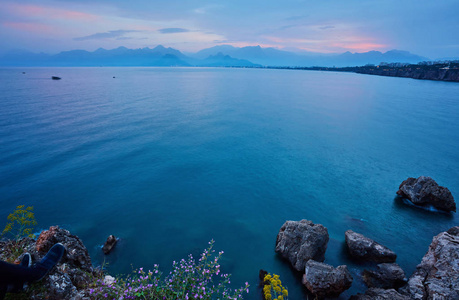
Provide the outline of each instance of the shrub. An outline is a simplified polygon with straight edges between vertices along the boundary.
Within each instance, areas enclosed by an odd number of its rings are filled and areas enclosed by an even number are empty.
[[[10,214],[7,218],[9,222],[6,225],[2,233],[2,237],[7,234],[11,234],[17,243],[21,238],[26,237],[34,238],[34,234],[31,233],[35,225],[37,225],[33,211],[33,207],[29,206],[26,209],[24,205],[18,205],[14,212]]]
[[[265,300],[287,300],[288,298],[288,291],[284,286],[283,288],[282,283],[279,275],[274,274],[271,276],[268,272],[268,274],[264,276],[264,280],[263,285],[264,283],[263,292],[263,296]]]
[[[214,242],[213,239],[209,244],[209,246],[200,256],[199,260],[196,262],[192,255],[189,255],[187,260],[183,259],[179,262],[173,262],[173,270],[163,279],[158,265],[154,265],[153,270],[146,271],[142,268],[135,270],[133,274],[125,278],[119,278],[111,282],[101,279],[97,280],[92,286],[89,292],[91,297],[98,299],[153,299],[170,300],[183,299],[187,300],[208,299],[242,299],[242,294],[249,291],[249,286],[246,281],[245,287],[233,290],[226,286],[230,283],[230,274],[221,274],[219,260],[224,252],[222,251],[217,254],[212,250]]]

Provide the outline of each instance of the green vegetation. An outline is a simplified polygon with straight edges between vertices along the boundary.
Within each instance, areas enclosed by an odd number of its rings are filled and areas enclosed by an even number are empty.
[[[0,237],[4,237],[8,235],[13,238],[5,246],[4,252],[8,253],[7,258],[7,262],[13,263],[24,251],[23,247],[20,243],[21,239],[26,237],[30,238],[34,238],[33,229],[35,225],[37,225],[33,211],[33,207],[30,206],[25,209],[25,205],[19,205],[7,218],[9,222],[6,225]]]
[[[115,278],[104,273],[103,268],[90,273],[85,272],[85,276],[89,279],[89,284],[77,287],[92,299],[144,299],[179,300],[242,299],[242,294],[250,292],[247,281],[244,287],[237,289],[229,289],[230,275],[221,273],[219,261],[223,255],[223,251],[216,253],[213,249],[214,241],[212,240],[197,261],[190,254],[187,260],[183,259],[179,262],[173,262],[173,269],[167,276],[163,277],[158,265],[154,265],[153,271],[146,271],[142,268],[136,270],[129,276],[119,276]],[[3,248],[2,258],[13,264],[23,254],[25,245],[31,242],[30,238],[35,237],[32,233],[34,227],[37,223],[33,211],[33,207],[26,207],[20,204],[8,217],[8,222],[3,230],[2,237],[8,235],[13,238],[2,242]],[[34,295],[47,296],[47,290],[42,281],[33,283],[28,289],[20,293],[7,295],[7,299],[28,299]]]
[[[171,300],[182,299],[186,300],[209,299],[242,299],[242,294],[249,291],[247,281],[244,287],[232,290],[226,286],[230,283],[230,274],[221,274],[219,261],[223,253],[223,250],[217,254],[212,250],[214,241],[211,241],[208,248],[201,254],[197,263],[191,254],[187,260],[183,259],[179,262],[173,262],[173,270],[164,278],[159,270],[159,266],[155,265],[153,270],[146,271],[142,268],[133,272],[133,274],[125,278],[107,278],[104,280],[100,278],[93,283],[90,290],[90,296],[96,299],[152,299]]]
[[[37,225],[33,211],[33,207],[29,206],[26,209],[24,205],[18,205],[14,212],[10,214],[7,218],[9,222],[6,225],[2,233],[2,237],[8,234],[12,235],[15,241],[18,242],[21,238],[26,237],[34,238],[34,234],[32,234],[33,229],[35,225]]]

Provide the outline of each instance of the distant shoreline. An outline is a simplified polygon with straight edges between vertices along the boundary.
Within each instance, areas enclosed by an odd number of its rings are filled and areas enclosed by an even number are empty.
[[[442,81],[455,82],[459,82],[459,62],[444,62],[446,63],[428,64],[418,64],[402,65],[397,63],[377,66],[343,67],[339,68],[329,67],[273,67],[269,66],[265,67],[254,67],[254,68],[277,69],[307,70],[316,71],[324,71],[347,72],[362,74],[383,76],[408,78],[426,80]]]
[[[0,66],[2,68],[52,68],[61,67],[65,68],[70,67],[93,67],[97,68],[104,67],[156,67],[161,68],[170,67],[193,68],[229,68],[252,69],[270,69],[293,70],[323,71],[344,72],[371,75],[417,79],[438,81],[455,82],[459,82],[459,61],[452,62],[409,64],[394,63],[376,66],[372,65],[349,67],[302,67],[280,66],[134,66],[60,66]]]

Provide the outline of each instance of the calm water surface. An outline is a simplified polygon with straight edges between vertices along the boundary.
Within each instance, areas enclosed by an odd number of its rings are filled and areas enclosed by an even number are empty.
[[[286,220],[309,219],[328,228],[330,239],[325,262],[333,265],[348,264],[354,277],[353,287],[342,298],[365,289],[358,275],[365,266],[350,261],[343,247],[345,230],[351,229],[366,235],[387,246],[398,254],[397,261],[410,275],[427,250],[433,236],[459,223],[459,216],[417,209],[395,199],[398,186],[406,177],[431,176],[459,198],[459,84],[343,73],[283,70],[178,68],[11,68],[0,70],[0,220],[5,223],[7,215],[19,204],[34,205],[40,230],[58,224],[82,238],[96,264],[103,262],[100,247],[110,233],[122,239],[114,252],[107,257],[110,272],[129,273],[132,267],[150,268],[157,263],[166,271],[170,270],[171,262],[202,251],[211,239],[216,240],[215,249],[225,251],[222,262],[223,270],[233,274],[234,288],[248,281],[252,286],[248,299],[260,299],[256,288],[259,268],[279,274],[289,289],[291,299],[304,299],[306,294],[300,285],[300,277],[274,253],[276,234]],[[60,81],[50,80],[53,75],[63,77]]]

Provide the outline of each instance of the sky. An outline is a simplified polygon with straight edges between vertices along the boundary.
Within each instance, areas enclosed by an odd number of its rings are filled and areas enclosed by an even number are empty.
[[[0,0],[0,53],[21,49],[36,52],[54,53],[76,49],[93,51],[99,48],[111,49],[123,46],[130,48],[154,47],[160,45],[177,49],[184,52],[192,52],[218,45],[274,47],[291,51],[319,52],[323,53],[364,52],[375,50],[383,52],[394,49],[403,50],[432,59],[452,57],[459,57],[459,0],[287,0],[85,0]]]

